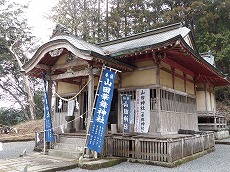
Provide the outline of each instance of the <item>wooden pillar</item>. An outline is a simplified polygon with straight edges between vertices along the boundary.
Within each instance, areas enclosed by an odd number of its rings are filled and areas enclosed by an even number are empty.
[[[160,85],[160,67],[161,59],[162,58],[158,57],[158,55],[154,58],[156,58],[156,62],[155,60],[157,68],[156,71],[156,84],[159,85]]]
[[[187,92],[186,85],[186,73],[183,73],[184,83],[184,92]]]
[[[123,129],[121,125],[121,119],[122,121],[121,116],[121,101],[120,90],[118,93],[118,108],[117,106],[118,110],[118,120],[117,118],[118,126],[117,124],[118,128],[118,132],[124,131],[123,130]],[[122,73],[118,73],[119,76],[118,87],[119,88],[123,87],[122,86]]]
[[[88,78],[90,82],[89,81],[88,88],[88,107],[87,120],[87,124],[86,129],[88,135],[89,133],[90,128],[93,112],[92,114],[93,109],[94,93],[94,77],[92,71],[92,66],[89,66],[88,71],[89,69],[89,78]],[[86,149],[86,152],[85,157],[88,158],[89,158],[91,153],[90,149]],[[94,157],[97,157],[96,153],[95,155],[94,153]]]
[[[213,110],[215,114],[216,112],[216,105],[215,92],[215,87],[213,85],[213,107],[214,105]]]
[[[83,115],[85,117],[86,114],[84,114],[84,107],[83,109],[84,105],[83,106],[84,98],[84,90],[80,93],[79,98],[79,111],[80,115]],[[84,129],[84,118],[82,118],[84,117],[80,118],[79,125],[79,129],[82,130]],[[83,82],[81,77],[80,82],[80,87],[79,85],[80,90],[81,90],[83,86]]]
[[[205,82],[204,84],[204,86],[205,90],[204,88],[205,94],[205,110],[208,111],[208,107],[206,106],[208,106],[208,102],[207,97],[208,99],[207,94],[207,86]]]
[[[60,126],[61,124],[60,120],[60,116],[56,116],[56,112],[59,112],[57,111],[56,111],[58,107],[57,108],[58,104],[57,106],[58,101],[57,103],[57,97],[55,93],[53,98],[52,96],[53,100],[54,98],[54,106],[53,110],[54,108],[53,116],[54,114],[53,120],[54,118],[53,122],[53,126],[54,128]],[[52,82],[52,86],[54,83],[54,94],[57,90],[57,86],[58,86],[57,82],[53,81]],[[57,128],[57,130],[60,130],[60,128]]]
[[[175,68],[173,67],[171,67],[172,73],[172,84],[174,90],[175,87]]]
[[[157,128],[157,133],[161,135],[162,131],[163,132],[162,128],[162,124],[161,109],[161,105],[160,90],[161,92],[160,85],[160,67],[161,59],[164,57],[159,53],[157,53],[155,58],[155,62],[157,67],[156,72],[156,84],[160,87],[156,88],[156,99],[157,105],[156,112],[157,116],[156,114]]]
[[[87,115],[88,113],[87,118],[87,131],[89,131],[90,124],[91,118],[92,120],[92,115],[94,96],[94,77],[92,71],[92,66],[90,66],[89,69],[89,78],[88,78],[90,81],[88,85],[88,111]]]
[[[214,116],[214,128],[216,131],[217,127],[217,117]]]
[[[53,81],[49,79],[48,82],[48,89],[47,87],[48,95],[48,101],[50,109],[51,111],[51,107],[52,93],[52,89]],[[50,113],[51,113],[51,112],[50,111]]]
[[[195,75],[193,79],[194,87],[194,95],[196,95],[196,79]]]

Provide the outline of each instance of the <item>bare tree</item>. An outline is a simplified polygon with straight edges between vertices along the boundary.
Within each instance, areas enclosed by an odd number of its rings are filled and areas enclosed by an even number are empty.
[[[24,62],[28,61],[28,57],[25,54],[31,46],[31,43],[33,38],[31,35],[30,29],[27,24],[27,22],[23,16],[23,10],[27,7],[14,3],[10,3],[6,0],[0,0],[0,24],[1,22],[0,31],[0,49],[1,53],[0,58],[0,87],[7,92],[5,96],[12,98],[10,100],[16,102],[20,107],[24,113],[25,117],[32,120],[36,119],[35,106],[34,99],[34,95],[31,88],[29,78],[25,74],[22,67]]]

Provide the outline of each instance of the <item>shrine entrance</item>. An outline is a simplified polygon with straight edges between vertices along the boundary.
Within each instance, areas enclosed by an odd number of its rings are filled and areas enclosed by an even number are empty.
[[[111,130],[111,124],[117,124],[118,120],[118,93],[117,89],[114,89],[113,97],[111,105],[110,114],[108,120],[108,129]],[[83,103],[82,107],[83,109],[82,113],[84,114],[87,113],[88,107],[87,103],[88,101],[88,93],[85,91],[83,94]],[[82,130],[86,130],[86,115],[83,115],[83,117],[80,121],[80,125],[82,129]],[[94,91],[94,95],[95,93],[97,91]]]

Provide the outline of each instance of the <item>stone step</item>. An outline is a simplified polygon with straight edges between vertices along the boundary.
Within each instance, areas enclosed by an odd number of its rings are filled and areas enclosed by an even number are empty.
[[[48,153],[48,155],[58,157],[60,157],[72,159],[79,159],[81,157],[82,153],[83,152],[72,151],[68,151],[56,149],[50,149]]]
[[[84,146],[86,145],[82,145],[71,143],[72,144],[68,143],[56,143],[54,147],[54,149],[68,151],[72,151],[83,152]]]
[[[59,143],[60,143],[75,144],[79,146],[84,146],[85,144],[85,139],[86,141],[85,137],[69,137],[61,136],[60,139]]]

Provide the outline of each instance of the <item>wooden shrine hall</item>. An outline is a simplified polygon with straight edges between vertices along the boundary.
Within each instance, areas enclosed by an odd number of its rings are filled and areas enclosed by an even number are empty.
[[[230,85],[230,81],[212,65],[205,60],[198,52],[192,35],[189,29],[178,23],[111,41],[95,44],[91,44],[68,33],[60,33],[39,48],[28,63],[23,66],[26,74],[32,77],[40,78],[44,72],[48,81],[49,100],[54,99],[53,123],[54,131],[58,137],[55,144],[58,145],[60,141],[63,137],[68,137],[81,139],[84,143],[85,136],[90,123],[94,99],[102,67],[105,66],[121,71],[116,74],[113,97],[108,121],[108,125],[103,146],[103,150],[100,156],[115,156],[130,159],[130,161],[141,162],[145,161],[154,164],[169,166],[173,166],[178,163],[184,158],[196,157],[214,150],[214,132],[210,129],[201,132],[198,117],[198,112],[208,116],[211,110],[214,115],[216,110],[215,93],[215,87]],[[136,125],[135,120],[137,112],[136,107],[136,103],[138,99],[136,94],[138,90],[148,90],[147,100],[148,110],[146,114],[150,120],[144,123],[148,131],[143,132],[134,129]],[[129,133],[124,134],[121,98],[122,94],[131,95],[131,107],[130,114]],[[55,153],[55,147],[49,151],[50,154]],[[83,145],[80,145],[76,151],[80,151]],[[226,125],[222,125],[222,129],[226,129]],[[60,156],[64,155],[64,151]]]

